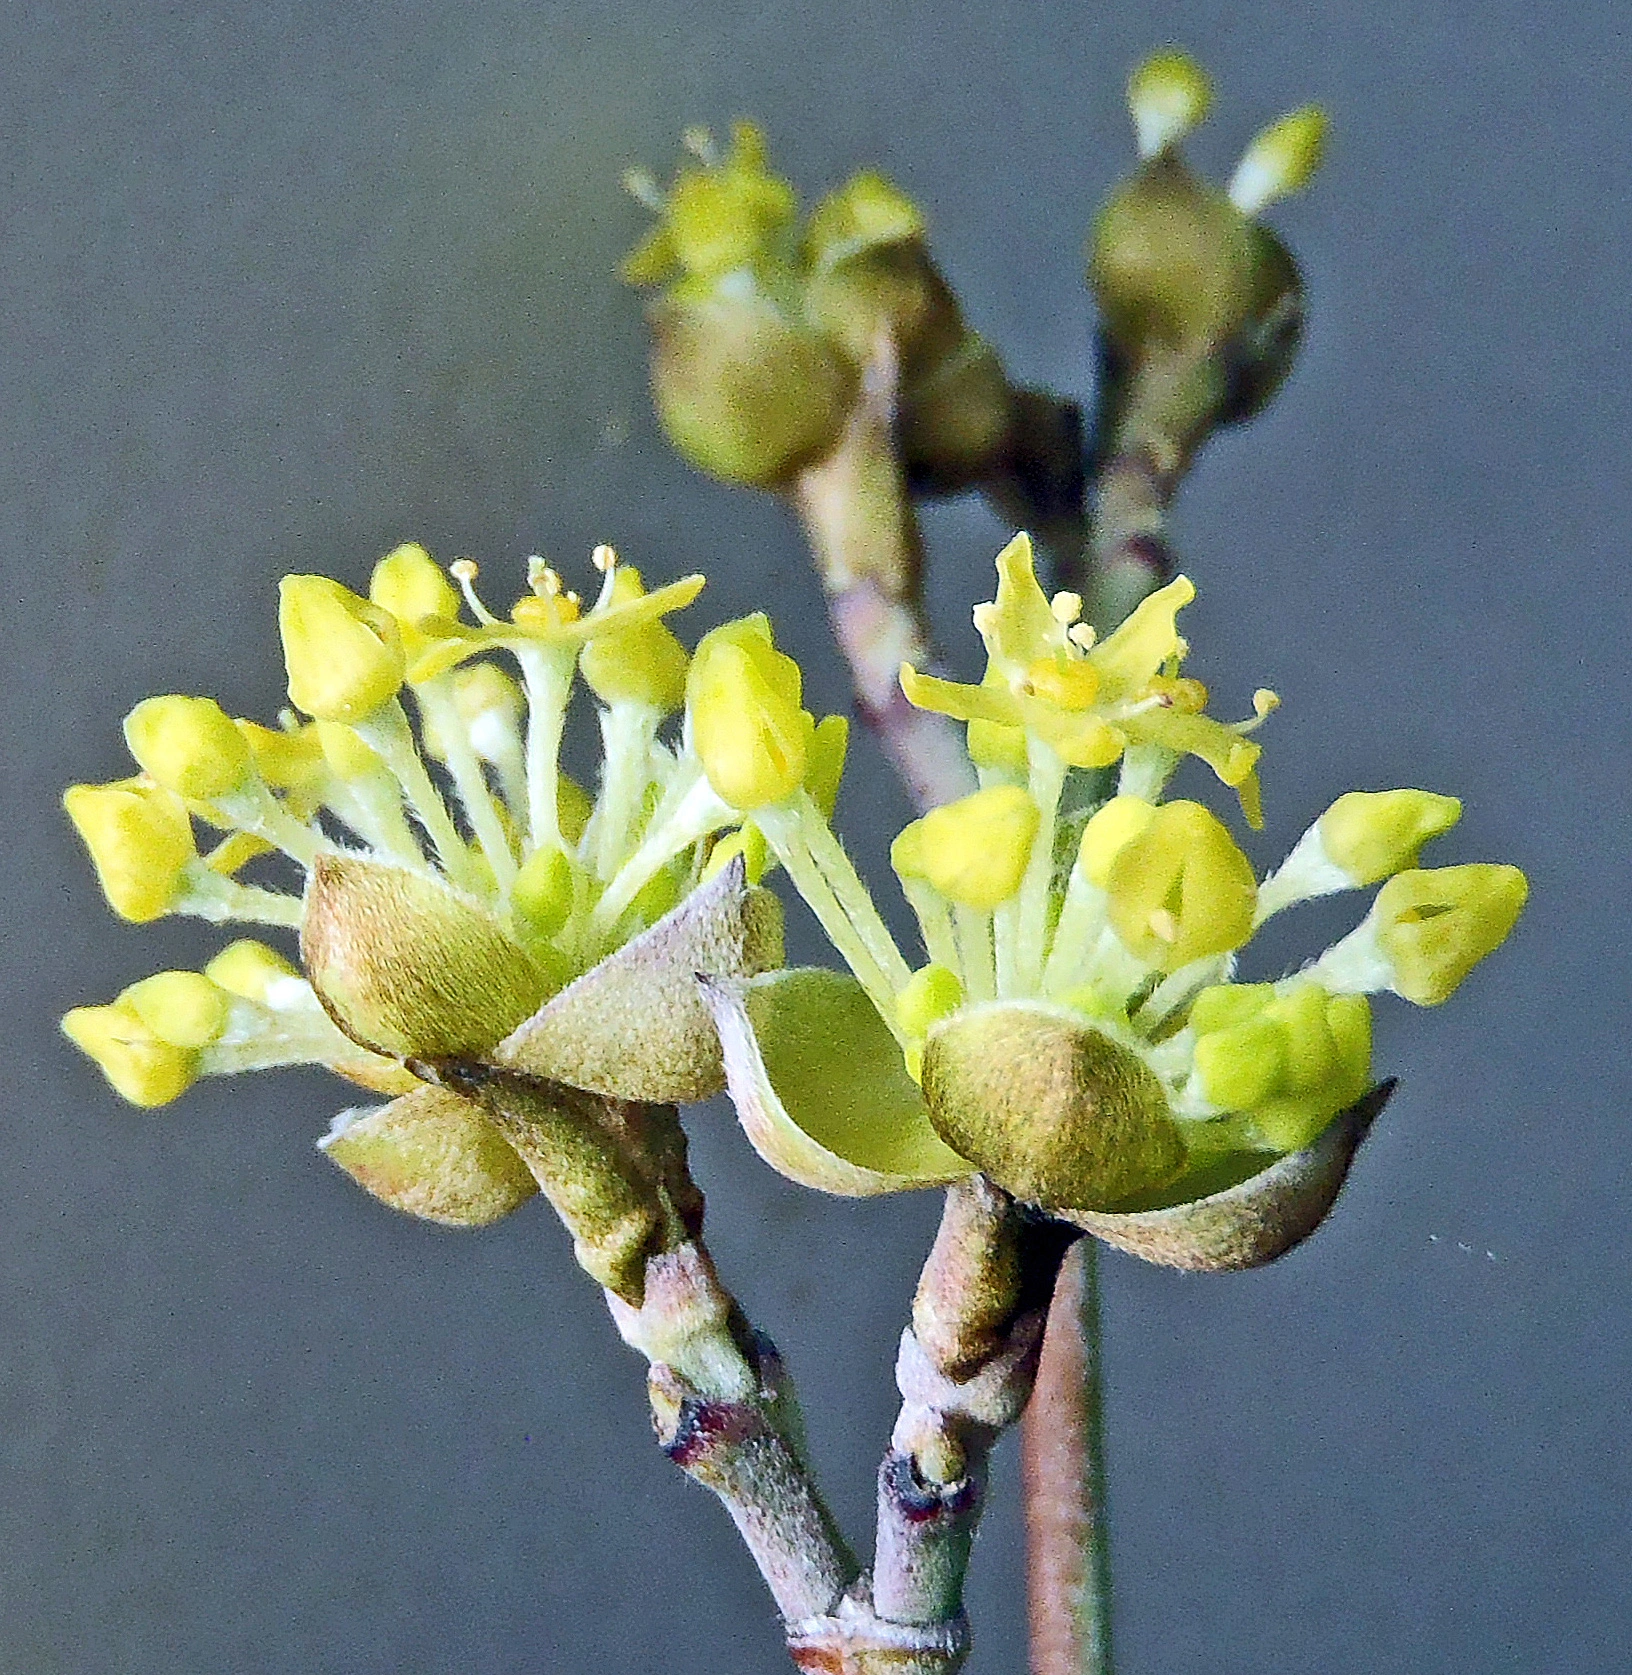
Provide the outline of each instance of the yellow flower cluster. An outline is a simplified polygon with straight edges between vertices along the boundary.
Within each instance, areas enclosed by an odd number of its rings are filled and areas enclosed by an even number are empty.
[[[401,1060],[489,1046],[549,998],[666,915],[689,890],[742,852],[762,871],[769,857],[742,813],[805,783],[830,810],[845,756],[844,720],[816,723],[798,707],[798,670],[773,650],[763,617],[725,626],[707,639],[696,667],[664,619],[697,597],[701,576],[647,593],[638,571],[599,548],[600,594],[588,606],[539,560],[530,564],[528,588],[501,619],[481,604],[468,560],[444,570],[412,542],[378,561],[366,597],[325,576],[292,575],[281,582],[278,619],[292,707],[274,728],[232,718],[211,699],[169,694],[137,704],[124,728],[139,774],[111,784],[73,786],[64,801],[114,909],[135,922],[175,912],[300,930],[305,973],[263,949],[255,970],[242,942],[198,973],[169,972],[133,985],[107,1006],[76,1009],[64,1027],[124,1095],[141,1105],[167,1102],[201,1075],[279,1063],[320,1062],[387,1092],[403,1091]],[[557,758],[577,677],[599,705],[604,760],[593,796],[562,771]],[[766,717],[791,729],[772,764],[758,744]],[[278,854],[300,869],[300,894],[278,886]],[[201,854],[197,833],[212,826],[224,835]]]
[[[980,789],[912,821],[893,842],[891,863],[918,919],[926,962],[913,970],[800,782],[810,718],[800,721],[798,672],[760,636],[720,660],[714,722],[729,732],[736,774],[715,780],[724,795],[779,798],[754,818],[872,1002],[923,1102],[917,1119],[895,1110],[891,1168],[862,1167],[868,1147],[847,1132],[840,1144],[819,1112],[798,1113],[774,1088],[776,1049],[763,1040],[738,1092],[761,1112],[748,1127],[770,1159],[808,1182],[861,1192],[944,1178],[957,1155],[1024,1195],[1071,1193],[1053,1206],[1090,1210],[1216,1172],[1224,1158],[1301,1151],[1371,1086],[1370,994],[1388,990],[1423,1005],[1441,1002],[1510,931],[1526,895],[1518,869],[1487,865],[1418,869],[1419,850],[1458,819],[1457,800],[1414,789],[1344,795],[1310,828],[1280,868],[1262,880],[1223,820],[1200,802],[1163,796],[1184,757],[1201,758],[1259,824],[1258,743],[1248,738],[1277,702],[1260,690],[1251,720],[1230,725],[1206,714],[1207,689],[1181,671],[1188,650],[1175,621],[1194,591],[1183,577],[1152,595],[1102,642],[1078,621],[1079,600],[1043,594],[1023,535],[999,555],[997,596],[974,613],[988,656],[984,680],[970,686],[902,669],[902,688],[913,703],[965,722]],[[1316,895],[1382,884],[1363,924],[1299,973],[1273,982],[1235,983],[1237,957],[1269,915]],[[745,1026],[720,998],[725,1030]]]

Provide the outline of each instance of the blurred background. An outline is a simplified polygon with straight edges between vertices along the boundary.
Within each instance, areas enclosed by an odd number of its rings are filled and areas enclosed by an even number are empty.
[[[669,172],[683,125],[760,117],[778,163],[811,195],[874,162],[923,202],[941,264],[1016,376],[1089,398],[1093,374],[1079,247],[1093,208],[1132,160],[1122,81],[1153,45],[1184,44],[1215,73],[1219,103],[1190,154],[1221,174],[1258,125],[1314,97],[1333,111],[1332,161],[1313,192],[1272,214],[1306,267],[1313,323],[1301,366],[1266,418],[1209,446],[1179,506],[1175,539],[1202,592],[1187,629],[1225,712],[1268,683],[1287,701],[1265,736],[1266,862],[1341,790],[1414,783],[1462,794],[1469,812],[1435,858],[1521,862],[1534,896],[1513,943],[1438,1015],[1380,1007],[1378,1065],[1404,1079],[1330,1226],[1285,1262],[1249,1277],[1190,1278],[1107,1258],[1107,1418],[1123,1675],[1621,1671],[1632,1626],[1626,986],[1628,374],[1628,44],[1623,6],[1212,4],[578,2],[61,4],[0,19],[3,628],[5,1156],[0,1185],[0,1671],[12,1672],[769,1671],[783,1658],[770,1605],[720,1510],[650,1447],[640,1372],[542,1209],[476,1235],[413,1224],[367,1199],[312,1148],[347,1091],[314,1072],[209,1083],[155,1114],[126,1109],[56,1033],[56,1016],[163,965],[199,965],[220,939],[195,921],[124,927],[106,911],[57,805],[63,784],[127,772],[118,720],[144,694],[196,690],[269,720],[282,701],[273,589],[283,570],[323,570],[355,584],[402,537],[504,570],[539,551],[582,584],[592,544],[608,539],[656,580],[704,567],[713,580],[686,627],[769,607],[827,708],[847,701],[795,526],[773,501],[703,482],[669,453],[647,407],[640,302],[612,273],[647,221],[617,183],[632,162]],[[799,1375],[828,1490],[858,1538],[895,1404],[890,1357],[937,1211],[932,1196],[855,1205],[807,1197],[760,1166],[718,1105],[691,1120],[720,1264]],[[1011,1442],[975,1558],[976,1672],[1025,1669],[1021,1539]],[[968,613],[1006,531],[973,501],[929,515],[935,613],[955,666],[976,666]],[[904,802],[868,743],[860,744],[839,813],[876,880]],[[1285,955],[1320,946],[1314,911]]]

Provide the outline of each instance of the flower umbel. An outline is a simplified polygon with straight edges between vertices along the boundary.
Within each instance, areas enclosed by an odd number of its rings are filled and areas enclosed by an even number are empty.
[[[1384,1091],[1372,1092],[1370,997],[1386,989],[1423,1005],[1440,1002],[1506,937],[1524,903],[1524,876],[1512,867],[1415,868],[1420,847],[1455,824],[1460,804],[1424,791],[1349,793],[1325,812],[1278,870],[1261,881],[1222,819],[1198,802],[1163,795],[1185,755],[1201,758],[1259,825],[1256,728],[1277,702],[1260,690],[1250,721],[1224,724],[1207,715],[1207,689],[1180,671],[1188,651],[1174,620],[1194,591],[1182,577],[1146,600],[1115,633],[1096,643],[1072,595],[1044,596],[1023,535],[999,555],[997,596],[974,613],[989,659],[983,683],[967,686],[902,669],[908,699],[966,722],[981,790],[912,822],[895,840],[891,861],[918,920],[926,963],[912,969],[808,795],[787,790],[753,817],[853,972],[870,1008],[835,975],[792,971],[707,984],[736,1105],[752,1141],[773,1166],[809,1185],[854,1195],[940,1183],[977,1168],[1017,1197],[1154,1258],[1184,1266],[1243,1266],[1276,1256],[1320,1220]],[[1362,926],[1302,970],[1273,982],[1235,982],[1237,957],[1269,915],[1319,894],[1382,884]]]
[[[890,342],[900,380],[896,436],[914,482],[944,491],[976,483],[1009,447],[1017,397],[993,348],[966,324],[956,297],[929,255],[924,216],[916,204],[875,169],[861,170],[802,214],[793,186],[771,169],[764,136],[753,123],[737,123],[723,152],[705,131],[685,136],[692,155],[665,190],[644,170],[625,177],[630,189],[657,217],[654,227],[622,264],[627,282],[657,289],[648,315],[653,329],[652,386],[658,416],[675,447],[697,467],[729,482],[776,489],[834,448],[881,336]]]
[[[173,912],[299,931],[301,967],[259,942],[237,941],[198,972],[164,972],[129,987],[108,1005],[73,1010],[63,1028],[130,1101],[163,1105],[204,1075],[312,1062],[397,1099],[381,1112],[346,1113],[325,1146],[374,1191],[436,1219],[480,1223],[515,1203],[519,1167],[470,1102],[436,1084],[453,1064],[482,1063],[610,1098],[665,1103],[714,1092],[723,1078],[717,1040],[692,974],[761,972],[781,959],[775,900],[745,883],[743,862],[713,856],[742,818],[711,791],[703,763],[678,726],[689,658],[664,619],[697,596],[701,576],[647,594],[638,572],[599,548],[600,594],[588,607],[540,560],[530,562],[527,589],[501,619],[481,604],[468,560],[442,571],[419,545],[404,544],[376,565],[367,599],[324,576],[285,577],[278,616],[293,708],[272,728],[231,718],[210,699],[174,695],[144,700],[125,722],[140,773],[122,782],[72,787],[64,799],[114,909],[138,922]],[[561,770],[558,751],[579,676],[596,702],[604,757],[593,797]],[[278,852],[299,871],[300,893],[279,886]],[[197,832],[211,827],[223,836],[201,852]]]

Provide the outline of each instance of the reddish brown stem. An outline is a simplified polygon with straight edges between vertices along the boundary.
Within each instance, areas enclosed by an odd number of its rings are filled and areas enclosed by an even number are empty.
[[[1037,1377],[1022,1431],[1022,1463],[1028,1544],[1028,1580],[1032,1675],[1109,1675],[1111,1660],[1107,1565],[1100,1402],[1096,1247],[1087,1238],[1078,1242],[1062,1265],[1051,1306]]]

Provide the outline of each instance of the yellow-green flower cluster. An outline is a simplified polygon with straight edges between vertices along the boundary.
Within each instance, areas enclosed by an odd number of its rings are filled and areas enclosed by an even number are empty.
[[[895,839],[891,861],[919,923],[926,962],[912,970],[810,799],[766,768],[763,787],[783,795],[753,817],[865,990],[923,1102],[892,1094],[893,1161],[856,1167],[883,1154],[858,1117],[842,1130],[796,1095],[811,1076],[765,1042],[738,1050],[733,1087],[756,1145],[797,1178],[847,1192],[926,1183],[972,1165],[1048,1209],[1099,1212],[1128,1200],[1185,1194],[1187,1181],[1217,1180],[1224,1163],[1303,1151],[1372,1085],[1369,995],[1387,990],[1423,1005],[1441,1002],[1512,929],[1527,889],[1517,868],[1485,865],[1417,869],[1418,850],[1458,819],[1456,800],[1417,790],[1347,794],[1318,819],[1281,867],[1262,881],[1223,819],[1199,802],[1163,796],[1185,756],[1202,759],[1258,825],[1257,744],[1247,737],[1276,704],[1260,691],[1251,721],[1225,724],[1206,714],[1207,690],[1180,671],[1187,651],[1175,619],[1194,591],[1182,577],[1150,597],[1103,642],[1078,622],[1079,600],[1041,592],[1023,535],[999,556],[997,597],[974,612],[989,657],[983,682],[966,686],[904,669],[901,683],[911,702],[966,722],[980,789],[913,822]],[[1236,983],[1237,957],[1269,915],[1313,896],[1382,884],[1361,926],[1300,972],[1272,982]],[[782,675],[784,714],[733,720],[733,757],[782,761],[798,738],[796,677]],[[767,977],[712,1002],[723,1029],[748,1041],[784,977]],[[854,1057],[853,1023],[839,1049]],[[740,667],[733,690],[754,688]]]
[[[771,170],[760,129],[738,122],[723,154],[704,131],[686,135],[694,157],[665,190],[641,170],[627,177],[631,190],[658,216],[655,225],[622,266],[626,281],[659,289],[650,312],[653,329],[652,386],[659,418],[675,447],[697,467],[727,481],[774,489],[833,448],[882,337],[899,381],[898,421],[902,454],[916,480],[952,488],[973,481],[1009,432],[1013,393],[995,353],[966,326],[955,298],[928,255],[923,217],[915,204],[875,170],[864,170],[827,195],[804,217],[791,184]]]
[[[280,585],[279,621],[291,706],[273,728],[231,717],[211,699],[173,694],[145,700],[126,718],[125,737],[141,772],[112,784],[73,786],[64,799],[113,908],[135,922],[178,913],[299,930],[303,970],[258,943],[237,942],[199,972],[166,972],[132,985],[108,1005],[70,1012],[63,1027],[133,1103],[162,1105],[204,1075],[289,1063],[322,1063],[376,1090],[399,1095],[416,1084],[405,1063],[486,1053],[557,995],[656,924],[737,852],[767,864],[757,832],[736,835],[747,790],[739,771],[731,804],[715,793],[683,718],[692,661],[664,619],[697,597],[701,576],[647,593],[638,571],[599,548],[600,594],[588,606],[539,560],[530,561],[527,588],[501,619],[481,604],[469,561],[442,569],[415,543],[380,559],[365,597],[324,576],[288,575]],[[580,682],[595,701],[604,753],[593,796],[562,771],[558,758],[569,705]],[[816,729],[807,716],[790,747],[828,808],[843,762],[843,721]],[[717,632],[722,648],[735,636],[771,650],[763,618]],[[530,1066],[567,1079],[585,1051],[565,1060]],[[279,853],[297,869],[298,891],[281,886]]]
[[[1101,211],[1088,242],[1088,275],[1110,336],[1122,352],[1137,359],[1181,347],[1242,343],[1253,331],[1276,327],[1275,314],[1296,305],[1296,271],[1284,248],[1257,218],[1265,208],[1307,186],[1320,166],[1325,146],[1327,116],[1316,106],[1305,106],[1280,117],[1252,140],[1223,190],[1193,173],[1181,157],[1181,144],[1210,112],[1213,88],[1202,66],[1183,52],[1163,51],[1145,60],[1128,80],[1127,101],[1142,162]]]

